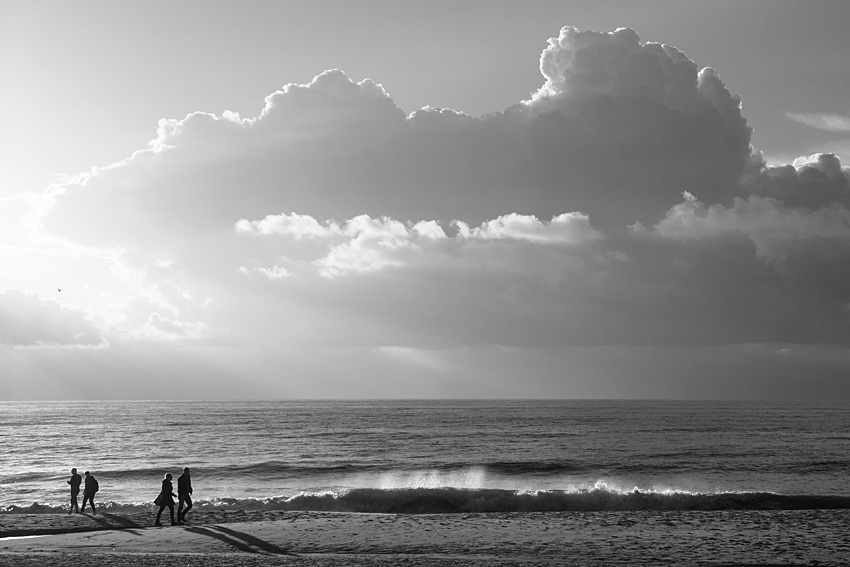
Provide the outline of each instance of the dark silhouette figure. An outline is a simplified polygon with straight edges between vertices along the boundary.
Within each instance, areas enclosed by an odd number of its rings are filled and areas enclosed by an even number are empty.
[[[71,478],[67,482],[70,486],[70,497],[71,509],[69,510],[69,514],[73,513],[76,510],[79,514],[80,512],[77,498],[80,490],[80,486],[82,482],[82,477],[77,472],[77,468],[71,468]]]
[[[85,477],[84,494],[81,513],[84,513],[87,501],[91,506],[93,514],[96,514],[95,504],[94,500],[96,492],[99,490],[99,484],[93,475],[91,475],[89,471],[84,472]]]
[[[186,517],[186,515],[193,506],[191,495],[193,491],[191,483],[190,472],[189,468],[185,467],[180,477],[178,477],[178,512],[177,516],[179,524],[184,524]],[[185,503],[186,505],[185,511],[183,508]]]
[[[155,504],[159,505],[159,509],[156,517],[155,526],[161,526],[161,514],[166,506],[169,508],[170,512],[171,525],[176,525],[174,514],[173,486],[171,481],[172,475],[168,472],[162,482],[162,488],[160,494],[155,501]]]

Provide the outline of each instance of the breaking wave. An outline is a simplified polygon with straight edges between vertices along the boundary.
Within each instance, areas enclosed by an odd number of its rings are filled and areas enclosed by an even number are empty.
[[[572,490],[519,491],[495,489],[431,488],[402,488],[396,489],[362,488],[262,498],[229,498],[195,501],[197,510],[269,510],[420,514],[439,513],[612,511],[656,510],[661,511],[850,509],[850,496],[785,495],[767,492],[723,492],[705,493],[670,490],[660,491],[635,489],[629,492],[599,485],[593,488]],[[103,502],[97,506],[100,511],[111,513],[148,511],[155,507],[150,503]],[[28,506],[6,506],[0,513],[58,513],[66,511],[66,507],[35,503]]]

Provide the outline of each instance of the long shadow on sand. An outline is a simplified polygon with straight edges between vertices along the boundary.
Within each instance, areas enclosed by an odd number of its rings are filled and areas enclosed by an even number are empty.
[[[142,534],[130,528],[141,528],[145,527],[127,518],[111,514],[103,513],[96,515],[86,513],[79,515],[93,522],[93,524],[71,526],[53,527],[43,527],[24,529],[0,529],[0,538],[42,535],[52,535],[74,533],[83,533],[107,530],[119,530],[128,532],[138,536]]]
[[[100,517],[94,516],[90,516],[92,520],[100,524],[107,529],[119,529],[133,534],[138,536],[142,534],[130,528],[140,529],[145,527],[127,518],[107,513],[101,513]]]
[[[218,525],[204,527],[186,527],[185,531],[217,539],[239,550],[248,553],[299,556],[271,543],[251,535]]]

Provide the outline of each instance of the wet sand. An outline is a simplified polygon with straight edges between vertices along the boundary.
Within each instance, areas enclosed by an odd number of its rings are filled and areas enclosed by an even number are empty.
[[[105,565],[207,567],[286,565],[323,566],[436,566],[663,565],[846,565],[850,560],[850,510],[773,511],[575,512],[411,515],[229,510],[191,512],[187,526],[152,527],[154,515],[141,513],[88,515],[38,514],[0,514],[0,562],[0,566],[66,566],[97,567]],[[8,538],[48,533],[37,537]]]

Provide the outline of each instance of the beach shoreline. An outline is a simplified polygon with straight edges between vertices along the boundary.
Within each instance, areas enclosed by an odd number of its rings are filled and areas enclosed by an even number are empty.
[[[842,565],[850,555],[850,510],[558,512],[454,514],[384,514],[250,510],[214,510],[190,514],[187,526],[153,527],[154,513],[81,515],[55,514],[0,514],[0,565],[66,565],[90,567],[113,564],[118,554],[123,565],[336,565],[597,565],[606,564],[741,565],[745,564]]]

